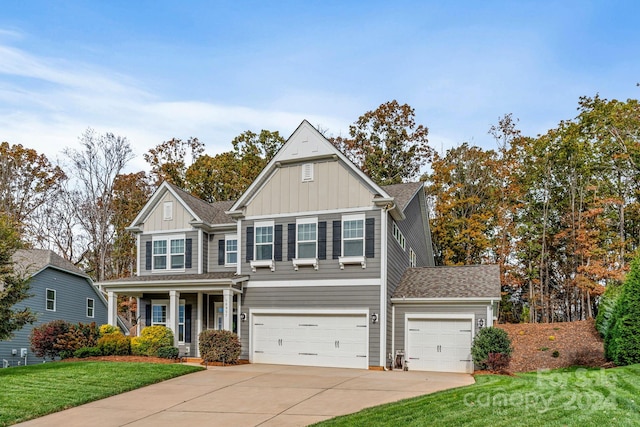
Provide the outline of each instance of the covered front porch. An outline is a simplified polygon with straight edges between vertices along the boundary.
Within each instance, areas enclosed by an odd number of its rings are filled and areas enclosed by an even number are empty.
[[[242,284],[248,277],[241,277],[228,273],[207,273],[209,274],[174,276],[140,276],[101,283],[99,284],[108,295],[108,323],[115,326],[118,318],[118,309],[117,304],[118,296],[136,297],[136,331],[138,335],[145,326],[159,325],[168,326],[174,333],[174,346],[180,349],[180,354],[184,356],[199,357],[199,344],[198,340],[200,332],[207,329],[226,330],[240,334],[240,325],[242,313]]]

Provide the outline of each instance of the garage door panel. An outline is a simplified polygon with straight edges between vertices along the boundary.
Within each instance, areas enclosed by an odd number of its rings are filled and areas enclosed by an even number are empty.
[[[255,314],[253,318],[253,330],[252,335],[254,363],[292,364],[297,365],[323,366],[368,368],[367,349],[368,328],[366,315],[322,315],[300,314],[283,315],[271,314]]]
[[[471,332],[472,321],[466,319],[407,319],[407,358],[410,370],[421,370],[451,372],[469,372],[473,369],[470,362]]]

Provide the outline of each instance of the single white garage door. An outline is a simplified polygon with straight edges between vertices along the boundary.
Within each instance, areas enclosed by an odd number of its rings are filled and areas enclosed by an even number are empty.
[[[473,366],[471,361],[472,325],[471,319],[409,319],[407,334],[407,356],[409,370],[439,371],[444,372],[473,372]]]
[[[252,315],[252,363],[282,364],[331,367],[359,368],[368,369],[368,324],[366,314],[349,315],[335,314],[260,314]]]

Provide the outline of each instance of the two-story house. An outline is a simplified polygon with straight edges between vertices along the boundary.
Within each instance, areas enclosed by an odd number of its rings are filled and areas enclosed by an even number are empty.
[[[101,284],[109,296],[109,323],[116,322],[116,295],[137,296],[140,325],[166,325],[174,331],[176,343],[184,354],[198,355],[197,335],[204,329],[223,329],[237,332],[242,342],[242,357],[254,363],[265,363],[363,368],[387,366],[396,351],[404,351],[415,369],[471,371],[470,354],[471,338],[480,325],[491,325],[500,294],[499,279],[495,267],[475,267],[470,270],[434,267],[426,201],[422,182],[379,187],[308,123],[304,120],[238,201],[207,203],[166,182],[157,190],[129,228],[138,238],[137,276]],[[442,280],[450,280],[451,289],[444,298],[440,295]],[[423,277],[445,277],[433,282],[425,281]]]

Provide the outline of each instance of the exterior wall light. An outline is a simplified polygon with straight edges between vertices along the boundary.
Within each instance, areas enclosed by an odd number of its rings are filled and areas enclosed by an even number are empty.
[[[372,315],[371,313],[371,321],[374,325],[375,324],[378,322],[378,315],[377,313],[373,313]]]
[[[242,312],[240,315],[241,322],[242,321],[246,321],[247,316],[246,313]]]
[[[481,318],[479,318],[477,322],[478,328],[483,328],[485,323],[485,320]]]

